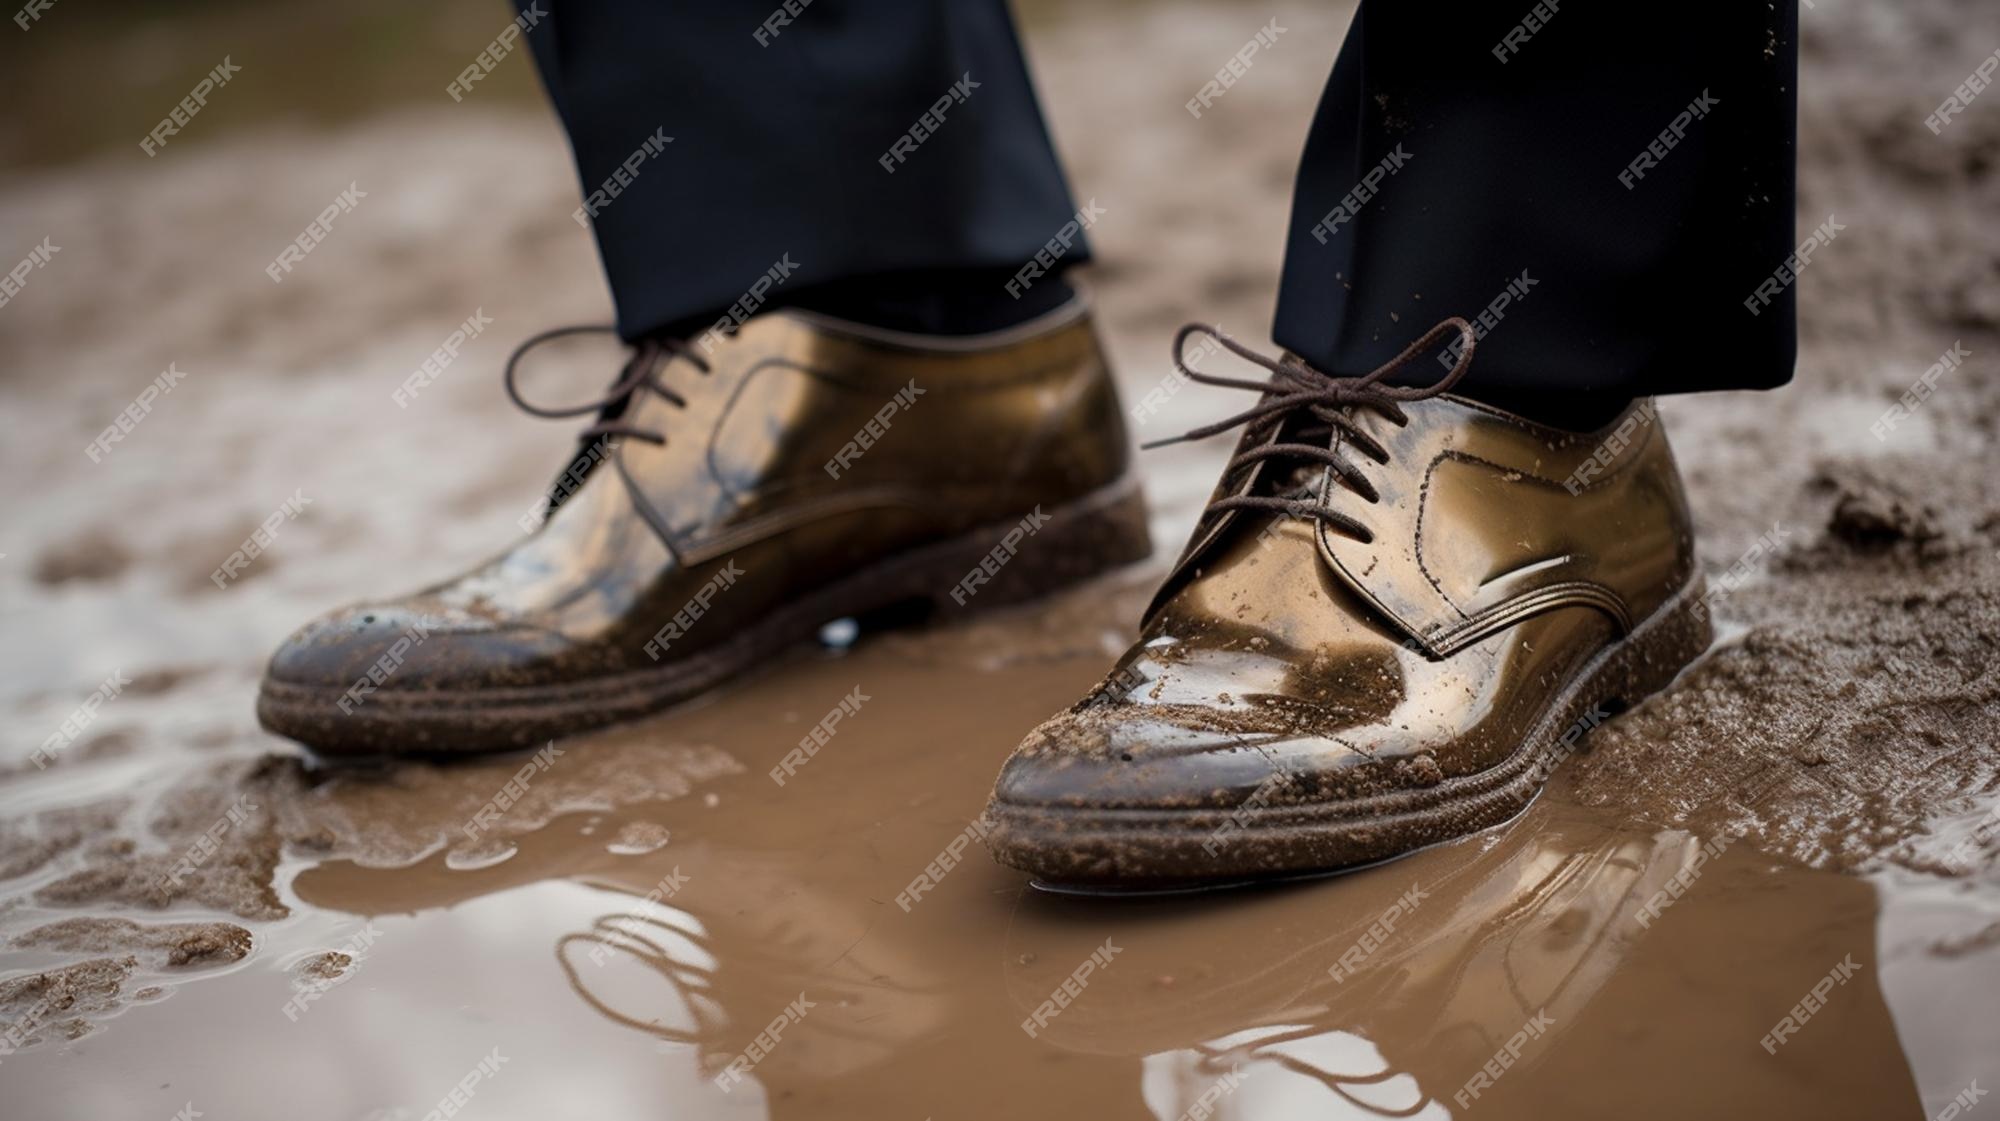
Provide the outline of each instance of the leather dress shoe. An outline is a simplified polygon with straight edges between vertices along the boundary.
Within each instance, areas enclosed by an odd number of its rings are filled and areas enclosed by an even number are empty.
[[[1258,406],[1182,439],[1244,427],[1236,453],[1183,554],[1148,610],[1139,640],[1084,700],[1033,730],[1004,765],[987,809],[988,843],[999,859],[1053,883],[1131,887],[1307,875],[1379,861],[1498,824],[1522,810],[1589,728],[1666,684],[1710,642],[1687,505],[1667,438],[1650,401],[1636,402],[1596,432],[1562,432],[1446,392],[1470,366],[1475,342],[1464,320],[1450,319],[1365,378],[1332,378],[1291,355],[1272,361],[1199,326],[1181,332],[1175,362],[1193,380],[1260,391]],[[1185,369],[1177,354],[1197,329],[1271,372],[1267,382],[1215,377]],[[1455,331],[1464,345],[1450,375],[1414,389],[1387,380]]]
[[[327,754],[446,753],[510,749],[653,712],[754,667],[836,619],[898,609],[913,601],[953,612],[1022,600],[1145,556],[1151,548],[1117,396],[1087,310],[1078,301],[1012,330],[974,337],[925,337],[882,331],[789,309],[754,317],[729,335],[642,343],[605,399],[572,409],[524,408],[547,417],[598,413],[543,525],[469,573],[405,597],[336,610],[294,633],[272,657],[257,705],[263,726]]]

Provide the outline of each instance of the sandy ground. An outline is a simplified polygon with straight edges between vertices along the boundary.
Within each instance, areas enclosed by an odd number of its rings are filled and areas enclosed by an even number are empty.
[[[1936,136],[1921,122],[2000,40],[1992,5],[1942,0],[1896,8],[1825,0],[1804,14],[1800,218],[1849,226],[1803,275],[1800,376],[1788,390],[1671,401],[1663,409],[1689,480],[1723,639],[1669,691],[1597,732],[1544,801],[1511,828],[1374,873],[1227,905],[1061,911],[979,857],[916,913],[886,902],[963,828],[1017,734],[1074,696],[1123,642],[1165,557],[1037,610],[815,652],[687,710],[570,745],[496,829],[469,840],[461,827],[522,763],[325,771],[256,729],[250,706],[263,657],[288,630],[328,605],[449,575],[509,539],[571,438],[508,409],[496,373],[511,342],[547,325],[609,318],[561,136],[546,117],[449,102],[323,132],[270,131],[0,179],[0,252],[23,253],[46,236],[63,249],[0,314],[0,446],[10,487],[0,545],[0,925],[0,1093],[54,1116],[171,1115],[186,1098],[215,1116],[420,1117],[511,1030],[475,1117],[673,1109],[681,1115],[984,1116],[1049,1106],[1171,1119],[1223,1082],[1219,1116],[1448,1111],[1452,1093],[1539,1005],[1564,1029],[1481,1115],[1598,1115],[1583,1087],[1650,1086],[1629,1116],[1713,1115],[1723,1100],[1772,1116],[1934,1116],[2000,1055],[2000,484],[2000,100],[1979,103]],[[1294,151],[1347,18],[1344,8],[1279,10],[1289,34],[1201,121],[1180,105],[1270,13],[1178,3],[1073,13],[1032,29],[1038,75],[1078,193],[1105,206],[1092,285],[1130,401],[1163,379],[1171,329],[1194,317],[1260,338],[1271,315]],[[760,771],[858,675],[887,700],[824,766],[823,794],[778,801]],[[715,1094],[708,1076],[801,990],[841,994],[757,1074],[756,1100]],[[1151,453],[1157,539],[1182,540],[1224,449]],[[1326,970],[1415,878],[1439,895],[1364,983],[1329,982]],[[1109,935],[1138,957],[1037,1041],[1015,1022]],[[1756,1040],[1848,952],[1865,980],[1775,1057]],[[263,273],[275,252],[350,184],[366,195],[283,285]],[[475,309],[494,322],[408,409],[389,395]],[[1634,925],[1633,906],[1710,844],[1728,849],[1664,923]],[[240,579],[219,590],[209,574],[294,495],[311,500]],[[1240,404],[1193,386],[1138,426],[1141,439],[1174,433]],[[186,377],[96,463],[84,448],[169,365]],[[1886,439],[1870,431],[1893,401],[1955,345],[1970,353]],[[1106,58],[1146,59],[1107,83]],[[53,767],[28,762],[58,736]],[[114,675],[116,699],[85,704]]]

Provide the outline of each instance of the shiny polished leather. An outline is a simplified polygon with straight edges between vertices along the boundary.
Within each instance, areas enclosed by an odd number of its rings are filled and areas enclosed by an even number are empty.
[[[705,371],[687,355],[663,355],[654,378],[685,399],[685,406],[641,389],[619,421],[665,437],[660,445],[625,436],[535,534],[465,575],[402,599],[347,608],[315,621],[289,639],[272,660],[259,710],[269,727],[329,750],[474,750],[512,745],[653,708],[719,680],[780,644],[771,624],[783,616],[786,642],[832,618],[948,591],[965,562],[861,589],[853,581],[887,562],[956,540],[976,540],[975,559],[1024,514],[1076,508],[1128,482],[1129,448],[1113,385],[1087,312],[1076,303],[1018,329],[964,340],[898,335],[786,310],[754,318],[716,343]],[[350,689],[414,626],[424,630],[381,683],[348,712],[326,713],[327,696]],[[1076,575],[1144,555],[1144,544],[1127,536]],[[509,726],[506,706],[532,709]],[[659,635],[678,614],[681,626],[663,642]],[[852,440],[846,464],[828,467]],[[459,710],[487,710],[484,723]]]
[[[1461,398],[1445,396],[1404,405],[1407,424],[1365,407],[1350,415],[1389,451],[1386,464],[1348,449],[1379,495],[1370,503],[1328,469],[1314,469],[1316,500],[1361,522],[1367,540],[1315,521],[1237,508],[1207,515],[1149,611],[1140,638],[1098,690],[1032,732],[1004,767],[990,804],[1001,858],[1053,878],[1117,879],[1297,871],[1380,858],[1495,819],[1501,808],[1482,790],[1479,806],[1394,804],[1397,795],[1474,783],[1485,771],[1523,765],[1522,745],[1548,735],[1550,716],[1623,700],[1608,680],[1594,696],[1576,696],[1581,675],[1604,670],[1602,655],[1688,592],[1695,576],[1690,519],[1671,452],[1650,400],[1636,405],[1595,433],[1562,433]],[[1232,809],[1276,817],[1287,807],[1344,807],[1319,819],[1293,814],[1259,856],[1231,859],[1253,824]],[[1648,690],[1690,654],[1693,624],[1677,628],[1670,650],[1642,651]],[[1271,486],[1256,463],[1218,487],[1217,498]],[[1340,818],[1342,844],[1316,844],[1305,835]],[[1186,835],[1211,830],[1209,850],[1190,859]],[[1375,828],[1365,801],[1388,797]]]

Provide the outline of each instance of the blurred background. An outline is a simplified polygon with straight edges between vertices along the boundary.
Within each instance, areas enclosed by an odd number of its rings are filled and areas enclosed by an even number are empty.
[[[131,134],[152,128],[141,108],[164,114],[225,52],[245,68],[242,97],[220,98],[203,112],[204,133],[216,139],[261,126],[325,129],[441,95],[443,85],[494,36],[508,9],[502,0],[445,0],[419,7],[372,0],[348,4],[262,4],[221,0],[177,4],[150,0],[115,0],[77,4],[61,0],[28,18],[28,27],[8,29],[8,84],[17,88],[0,158],[11,169],[56,165],[136,144]],[[511,108],[541,109],[540,91],[531,67],[507,67],[480,84],[480,95]]]

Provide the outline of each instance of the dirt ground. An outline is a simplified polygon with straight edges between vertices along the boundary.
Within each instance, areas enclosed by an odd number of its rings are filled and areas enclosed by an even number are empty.
[[[0,901],[0,1095],[55,1118],[174,1114],[422,1117],[499,1043],[468,1116],[658,1113],[809,1116],[1182,1115],[1220,1085],[1215,1116],[1448,1116],[1454,1089],[1539,1009],[1559,1027],[1479,1110],[1491,1117],[1601,1115],[1590,1088],[1647,1086],[1623,1116],[1932,1116],[2000,1069],[2000,375],[2000,93],[1932,133],[1923,120],[2000,42],[2000,10],[1982,0],[1888,6],[1824,0],[1803,12],[1799,221],[1848,225],[1802,275],[1799,376],[1783,391],[1669,400],[1661,408],[1689,482],[1721,639],[1677,684],[1594,733],[1540,804],[1503,830],[1372,873],[1227,903],[1060,907],[978,853],[919,910],[887,902],[966,826],[1018,734],[1086,688],[1129,635],[1166,555],[1039,608],[813,652],[677,713],[573,742],[494,829],[469,840],[462,827],[523,762],[324,769],[258,729],[250,707],[265,656],[290,629],[327,606],[444,577],[509,541],[572,438],[507,406],[497,372],[512,342],[546,326],[610,317],[563,140],[546,112],[445,99],[311,130],[272,124],[175,147],[151,162],[120,151],[0,178],[0,251],[16,258],[46,237],[62,249],[0,313],[0,453],[11,481],[0,527]],[[1214,112],[1194,121],[1180,105],[1272,12],[1182,1],[1051,13],[1029,24],[1037,76],[1077,194],[1104,205],[1089,282],[1130,402],[1164,379],[1171,331],[1191,318],[1266,337],[1296,149],[1349,14],[1344,6],[1277,10],[1288,32]],[[771,790],[762,769],[859,676],[882,697],[796,795]],[[1147,487],[1163,552],[1182,541],[1225,451],[1208,445],[1149,453]],[[799,992],[837,994],[757,1071],[756,1099],[715,1094],[709,1078]],[[1107,937],[1135,949],[1046,1034],[1025,1041],[1016,1021]],[[1438,896],[1362,979],[1327,971],[1414,880]],[[1757,1040],[1848,953],[1863,979],[1778,1053]],[[277,249],[346,188],[365,194],[282,285],[264,275]],[[405,409],[390,395],[454,326],[477,311],[494,322]],[[1241,404],[1197,385],[1136,426],[1140,440],[1176,433]],[[1632,911],[1707,846],[1725,854],[1657,926]],[[239,579],[219,588],[210,576],[271,512],[307,500]],[[85,446],[170,367],[181,376],[131,433],[92,459]],[[1947,353],[1966,355],[1892,428],[1884,412]]]

